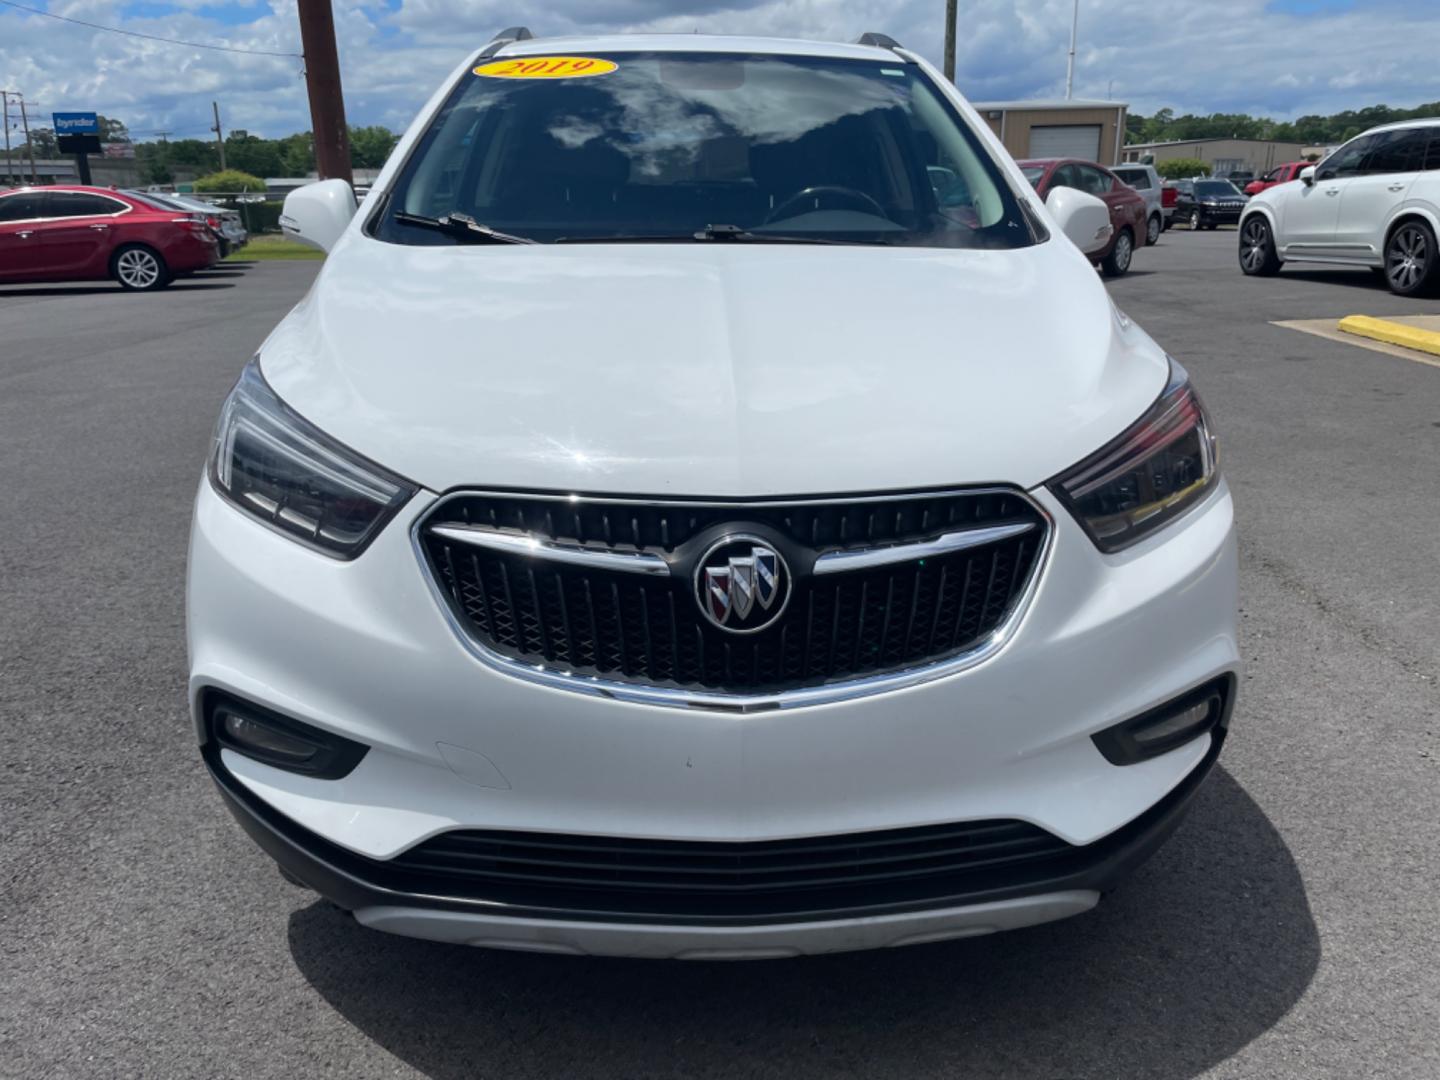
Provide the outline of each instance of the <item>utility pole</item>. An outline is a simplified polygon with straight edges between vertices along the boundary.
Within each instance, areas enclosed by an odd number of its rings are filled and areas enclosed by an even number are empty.
[[[957,0],[946,0],[944,60],[944,75],[953,85],[955,78],[956,29],[957,13]]]
[[[345,117],[331,0],[297,0],[317,169],[320,179],[342,179],[353,185],[348,130]]]
[[[1066,100],[1072,99],[1078,23],[1079,0],[1074,0],[1074,6],[1072,20],[1072,26],[1067,66],[1066,89]]]
[[[33,143],[29,131],[24,97],[20,96],[20,106],[22,121],[22,125],[26,138],[26,144],[30,165],[32,184],[38,184],[38,174],[35,163]]]
[[[3,103],[3,121],[6,167],[5,184],[9,184],[14,174],[12,160],[8,111],[8,91],[0,90],[0,103]]]
[[[216,134],[216,142],[219,158],[220,170],[225,171],[227,167],[221,122],[217,102],[211,102],[214,115],[214,126],[210,129]]]

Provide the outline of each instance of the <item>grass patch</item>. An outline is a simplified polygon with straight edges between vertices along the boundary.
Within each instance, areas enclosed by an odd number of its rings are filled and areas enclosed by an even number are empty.
[[[274,260],[322,260],[325,253],[277,235],[258,235],[252,237],[244,248],[227,256],[225,261]]]

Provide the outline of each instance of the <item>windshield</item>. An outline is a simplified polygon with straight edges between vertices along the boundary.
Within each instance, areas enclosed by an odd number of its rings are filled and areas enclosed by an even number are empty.
[[[1198,195],[1205,196],[1232,196],[1240,194],[1239,190],[1228,181],[1209,180],[1196,182],[1195,190]]]
[[[491,229],[540,241],[693,238],[711,226],[734,226],[751,238],[966,247],[1015,247],[1035,242],[1027,220],[978,140],[916,66],[908,63],[706,53],[614,53],[576,58],[533,57],[489,62],[464,75],[400,172],[371,230],[379,239],[403,244],[453,244],[465,239],[454,231],[420,227],[413,219],[462,214]]]

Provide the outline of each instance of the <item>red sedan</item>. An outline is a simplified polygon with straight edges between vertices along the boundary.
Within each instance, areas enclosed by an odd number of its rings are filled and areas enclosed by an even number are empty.
[[[178,276],[215,265],[219,256],[218,239],[202,218],[162,208],[116,190],[78,186],[22,188],[0,194],[0,283],[115,279],[126,290],[153,290],[163,288]]]
[[[1091,256],[1107,276],[1117,277],[1127,273],[1136,247],[1146,235],[1147,207],[1143,196],[1098,164],[1074,159],[1032,159],[1018,162],[1022,171],[1043,200],[1054,187],[1070,187],[1098,197],[1110,207],[1114,232],[1108,246]]]

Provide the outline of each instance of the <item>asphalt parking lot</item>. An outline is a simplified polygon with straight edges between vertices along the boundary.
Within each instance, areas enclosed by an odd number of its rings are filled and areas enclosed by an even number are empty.
[[[190,501],[219,404],[241,366],[314,275],[317,263],[233,263],[154,295],[127,295],[110,286],[0,288],[0,900],[0,1074],[18,1076],[1042,1077],[1434,1077],[1440,1074],[1440,689],[1440,368],[1271,325],[1278,320],[1440,311],[1440,301],[1398,300],[1363,271],[1286,271],[1276,280],[1243,279],[1235,265],[1235,233],[1171,231],[1111,288],[1119,304],[1189,367],[1217,420],[1240,519],[1245,680],[1226,752],[1178,836],[1091,915],[991,938],[873,953],[734,966],[578,959],[450,948],[373,933],[283,880],[225,814],[195,753],[184,693],[183,573]]]

